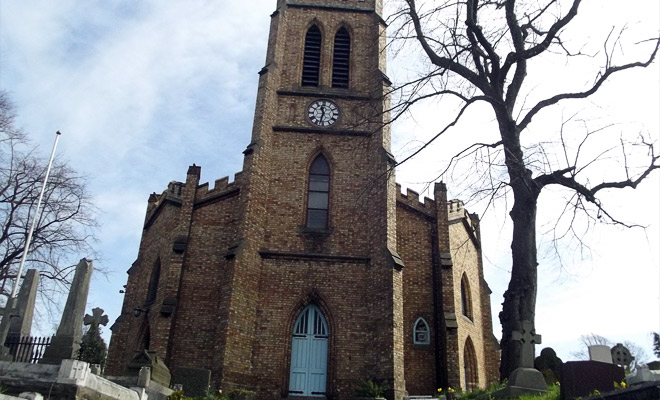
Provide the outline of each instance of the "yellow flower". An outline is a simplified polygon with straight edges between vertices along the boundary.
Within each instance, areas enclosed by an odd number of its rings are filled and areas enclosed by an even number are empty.
[[[621,387],[625,389],[627,385],[625,381],[621,382]]]
[[[438,393],[442,392],[442,388],[438,388],[437,391]]]
[[[456,391],[450,387],[448,387],[448,392],[453,393]]]

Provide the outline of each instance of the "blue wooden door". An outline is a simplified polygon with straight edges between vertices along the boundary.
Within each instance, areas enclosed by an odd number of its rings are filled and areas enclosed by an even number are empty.
[[[292,343],[290,378],[289,391],[290,395],[325,397],[326,391],[327,361],[328,328],[326,321],[319,308],[315,305],[309,305],[301,312],[294,325]]]

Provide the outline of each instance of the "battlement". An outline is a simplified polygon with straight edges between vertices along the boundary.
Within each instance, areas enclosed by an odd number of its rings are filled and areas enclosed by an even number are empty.
[[[415,190],[407,189],[405,194],[402,192],[400,184],[396,184],[397,194],[396,202],[400,202],[417,210],[421,211],[425,213],[430,214],[434,213],[435,209],[435,201],[425,196],[422,203],[420,200],[419,195]]]
[[[242,171],[234,174],[234,179],[231,183],[228,176],[223,177],[215,180],[213,189],[209,189],[209,183],[207,182],[198,186],[197,191],[197,199],[204,199],[235,190],[239,188],[242,181]]]

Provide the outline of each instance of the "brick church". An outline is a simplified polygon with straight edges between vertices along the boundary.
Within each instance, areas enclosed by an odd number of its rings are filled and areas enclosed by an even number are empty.
[[[479,221],[476,215],[467,213],[460,201],[447,201],[446,187],[436,182],[433,199],[420,200],[414,191],[402,194],[394,179],[387,108],[390,83],[385,73],[385,23],[381,15],[381,0],[279,0],[272,15],[266,61],[260,75],[252,135],[245,151],[243,168],[230,183],[227,177],[216,180],[213,186],[200,182],[201,167],[194,165],[188,168],[185,182],[171,182],[163,193],[150,195],[137,259],[129,270],[122,313],[113,326],[106,373],[121,376],[137,351],[146,349],[156,352],[176,377],[178,371],[193,368],[210,371],[212,389],[244,388],[256,391],[258,399],[317,397],[332,399],[354,399],[356,386],[364,379],[388,383],[387,398],[399,400],[407,394],[434,394],[439,387],[467,390],[485,386],[498,378],[498,347],[492,332],[489,291],[483,276]]]

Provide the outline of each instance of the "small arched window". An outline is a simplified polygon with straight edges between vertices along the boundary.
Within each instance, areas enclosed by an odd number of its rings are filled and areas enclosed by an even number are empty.
[[[334,42],[332,86],[339,88],[348,88],[349,84],[350,56],[350,36],[346,28],[342,27],[338,31],[335,36]]]
[[[319,77],[321,54],[321,49],[322,37],[321,32],[317,26],[313,25],[308,30],[305,37],[303,64],[301,86],[318,86],[319,82]]]
[[[426,345],[430,344],[430,330],[428,325],[424,318],[419,317],[415,322],[413,330],[413,344],[420,345]]]
[[[478,386],[478,378],[477,363],[476,354],[473,343],[470,337],[468,337],[465,342],[463,358],[464,366],[464,374],[465,390],[470,391],[476,389]]]
[[[461,280],[461,292],[462,314],[471,320],[473,319],[471,294],[469,282],[465,273],[464,273]]]
[[[156,299],[158,288],[160,276],[160,259],[158,259],[153,268],[151,275],[147,292],[146,303],[148,304],[153,303]]]
[[[306,225],[308,228],[321,229],[327,228],[328,224],[329,188],[330,169],[327,161],[323,155],[319,155],[313,162],[310,168],[308,188],[307,211],[307,221]]]

